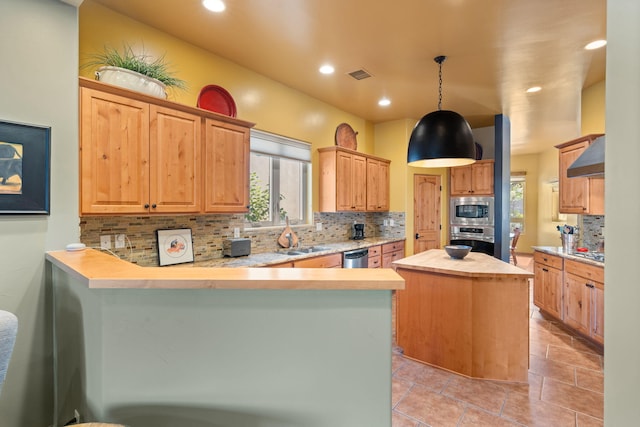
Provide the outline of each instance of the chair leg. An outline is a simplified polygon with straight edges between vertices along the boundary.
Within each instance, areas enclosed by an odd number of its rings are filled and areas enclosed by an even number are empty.
[[[517,258],[514,250],[511,250],[511,255],[513,259],[514,266],[517,266]]]

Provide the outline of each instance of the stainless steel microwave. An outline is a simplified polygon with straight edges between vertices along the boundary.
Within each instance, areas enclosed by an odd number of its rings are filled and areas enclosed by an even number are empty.
[[[471,226],[494,226],[494,197],[450,197],[450,225]]]

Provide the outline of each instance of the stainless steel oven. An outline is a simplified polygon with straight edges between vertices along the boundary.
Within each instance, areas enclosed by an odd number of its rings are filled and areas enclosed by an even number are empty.
[[[494,226],[494,197],[450,197],[450,226],[467,226],[474,227],[479,226],[490,227]]]
[[[494,256],[494,250],[495,246],[494,227],[470,226],[457,226],[453,225],[450,229],[450,244],[455,245],[466,245],[471,246],[473,252],[481,252],[489,255]]]

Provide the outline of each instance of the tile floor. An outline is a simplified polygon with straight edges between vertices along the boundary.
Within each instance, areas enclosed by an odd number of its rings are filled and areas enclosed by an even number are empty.
[[[586,341],[560,327],[552,320],[545,319],[535,306],[531,303],[530,332],[530,366],[528,383],[507,383],[482,380],[473,380],[407,359],[398,353],[393,353],[392,427],[489,426],[507,426],[582,427],[603,426],[604,389],[603,352]],[[518,255],[519,267],[533,271],[532,258]]]

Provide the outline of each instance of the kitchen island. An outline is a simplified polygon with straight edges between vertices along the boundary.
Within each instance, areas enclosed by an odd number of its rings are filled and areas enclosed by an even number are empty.
[[[462,260],[450,258],[444,250],[434,249],[393,262],[393,266],[405,280],[405,290],[397,290],[397,342],[407,357],[473,378],[526,382],[528,375],[529,337],[528,321],[529,317],[529,278],[533,277],[532,273],[482,253],[472,252]]]
[[[261,268],[141,267],[89,248],[78,252],[58,251],[47,253],[48,279],[53,292],[54,314],[56,421],[60,426],[73,417],[76,408],[84,420],[97,420],[141,427],[206,426],[298,426],[361,425],[387,427],[391,424],[391,291],[404,288],[404,280],[391,269],[295,269]]]

